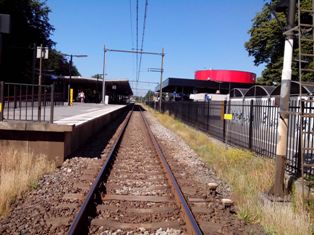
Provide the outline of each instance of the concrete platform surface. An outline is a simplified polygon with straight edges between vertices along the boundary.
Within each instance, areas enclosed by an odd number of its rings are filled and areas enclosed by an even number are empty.
[[[66,105],[62,106],[54,106],[54,113],[53,124],[48,123],[50,112],[50,107],[45,107],[45,113],[42,109],[42,122],[36,121],[32,121],[31,112],[24,107],[20,109],[16,109],[15,114],[16,120],[12,120],[13,116],[14,109],[11,109],[9,113],[9,118],[7,121],[7,112],[5,109],[4,116],[4,121],[0,123],[0,130],[29,130],[56,131],[60,131],[60,128],[66,131],[72,131],[68,126],[77,126],[89,121],[93,119],[114,111],[122,108],[127,105],[109,105],[89,103],[75,103],[71,106]],[[35,107],[33,114],[33,120],[37,120],[37,108]],[[21,120],[18,120],[19,112],[21,112]]]
[[[67,157],[107,125],[109,125],[119,117],[126,114],[130,107],[126,105],[112,105],[94,104],[76,103],[72,106],[56,106],[54,111],[54,123],[45,122],[23,121],[6,121],[0,122],[0,149],[14,149],[31,155],[32,154],[38,155],[43,154],[56,163],[59,167]]]
[[[125,105],[106,105],[102,104],[82,103],[74,103],[73,106],[56,106],[54,110],[54,124],[69,125],[80,125],[90,120],[101,116],[119,109],[123,107],[125,107]]]

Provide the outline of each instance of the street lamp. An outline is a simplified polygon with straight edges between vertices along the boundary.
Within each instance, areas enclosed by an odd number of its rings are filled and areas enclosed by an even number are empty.
[[[68,90],[68,105],[70,105],[70,97],[69,99],[71,85],[72,71],[72,67],[73,57],[81,58],[86,57],[87,57],[87,55],[83,55],[71,54],[61,54],[64,56],[70,57],[69,73],[69,77]]]
[[[104,51],[103,66],[103,74],[102,79],[103,77],[102,86],[102,98],[101,103],[105,104],[106,89],[105,80],[106,72],[105,74],[106,58],[106,54],[107,50],[104,44]]]

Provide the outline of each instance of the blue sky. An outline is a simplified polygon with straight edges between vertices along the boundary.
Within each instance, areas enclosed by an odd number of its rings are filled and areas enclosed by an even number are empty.
[[[249,39],[248,31],[252,24],[252,20],[266,2],[262,0],[148,0],[148,6],[144,46],[144,51],[159,52],[164,48],[166,53],[164,79],[169,77],[194,78],[194,71],[202,69],[229,69],[249,71],[254,72],[259,76],[263,68],[254,66],[252,57],[248,57],[248,54],[244,47],[244,43]],[[91,76],[98,73],[102,73],[103,53],[103,47],[114,49],[129,50],[136,47],[136,0],[48,0],[47,4],[51,9],[50,22],[55,28],[52,38],[57,44],[56,48],[64,53],[73,54],[87,54],[88,58],[75,58],[74,63],[78,68],[82,76]],[[136,55],[109,52],[107,56],[106,79],[123,79],[136,80]],[[147,72],[148,68],[155,68],[160,67],[161,60],[160,56],[153,56],[143,55],[140,81],[153,82],[159,82],[160,77],[159,73]],[[139,46],[142,38],[143,19],[145,0],[139,0]],[[138,90],[134,90],[135,94],[143,95],[150,89],[154,88],[155,84],[137,83]],[[132,87],[137,87],[132,81]]]

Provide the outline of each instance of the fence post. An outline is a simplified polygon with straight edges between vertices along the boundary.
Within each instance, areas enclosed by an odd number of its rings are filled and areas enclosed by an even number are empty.
[[[0,121],[3,121],[3,117],[4,103],[4,83],[2,80],[0,83]]]
[[[226,120],[224,119],[224,115],[226,112],[227,104],[227,100],[224,100],[223,107],[223,114],[221,116],[223,123],[223,142],[226,142]]]
[[[16,94],[16,84],[14,84],[13,87],[14,87],[13,89],[14,95],[13,93],[14,97],[13,95],[14,99],[14,109],[18,108],[17,107]],[[14,116],[15,116],[15,115],[14,114]]]
[[[210,110],[209,112],[210,106],[210,101],[207,101],[207,116],[206,129],[208,133],[209,129],[209,118]]]
[[[302,161],[304,161],[304,152],[301,151],[303,150],[302,146],[304,142],[303,137],[304,139],[303,132],[303,127],[304,121],[303,121],[304,107],[305,105],[304,100],[303,102],[300,96],[300,104],[299,109],[302,109],[300,110],[301,115],[299,115],[299,121],[300,129],[299,127],[297,131],[299,132],[298,135],[299,139],[298,144],[297,161],[297,171],[296,173],[297,177],[303,176],[302,175]],[[311,109],[308,111],[311,112]],[[311,104],[310,102],[309,104]]]
[[[54,113],[54,84],[52,84],[51,87],[51,93],[50,104],[51,102],[50,107],[50,123],[53,123]]]
[[[42,99],[41,94],[41,90],[42,88],[40,84],[38,87],[38,102],[37,100],[38,104],[37,110],[38,112],[38,116],[37,121],[41,121],[41,97]]]
[[[252,147],[253,133],[253,98],[250,102],[250,109],[249,124],[249,146],[248,146],[251,151]]]

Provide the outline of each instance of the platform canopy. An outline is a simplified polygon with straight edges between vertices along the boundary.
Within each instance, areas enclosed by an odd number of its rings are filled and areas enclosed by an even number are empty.
[[[246,93],[249,89],[243,88],[233,88],[230,92],[230,97],[240,97],[240,98],[244,97]]]
[[[252,86],[252,84],[248,84],[227,82],[220,82],[210,81],[198,80],[182,78],[167,78],[162,84],[162,91],[171,93],[175,92],[179,93],[181,92],[186,94],[201,93],[217,93],[218,90],[221,94],[227,94],[234,88],[248,88]],[[158,92],[159,90],[159,86],[156,86],[155,91]]]
[[[244,98],[249,97],[265,97],[278,96],[280,95],[281,85],[276,86],[272,86],[254,85],[248,89],[236,88],[232,89],[230,93],[230,96],[234,98],[238,98],[240,97]],[[306,82],[302,82],[302,92],[301,90],[302,95],[314,95],[314,83]],[[291,97],[292,96],[298,96],[300,93],[300,83],[297,81],[291,81],[290,90]]]
[[[314,95],[314,83],[306,82],[302,82],[302,94],[305,95]],[[290,92],[291,96],[295,96],[299,95],[299,93],[300,83],[297,81],[291,81],[290,90]],[[273,96],[280,95],[280,93],[281,85],[280,85],[276,87],[271,94]]]
[[[130,84],[128,80],[120,80],[116,79],[118,80],[105,80],[106,92],[107,96],[113,93],[125,96],[129,96],[133,95],[133,92],[131,88]],[[78,89],[92,89],[97,91],[101,91],[102,89],[102,79],[92,78],[76,77],[72,77],[71,80],[71,86]],[[65,80],[67,84],[69,81],[69,76],[61,77],[61,78]]]
[[[128,96],[134,95],[133,94],[133,92],[131,88],[128,80],[108,80],[105,82],[106,86],[106,92],[109,93],[115,92],[121,95]]]
[[[254,85],[248,89],[246,89],[236,88],[231,91],[230,94],[231,97],[267,97],[271,96],[272,92],[274,91],[276,87],[274,86],[266,86],[258,85]]]

